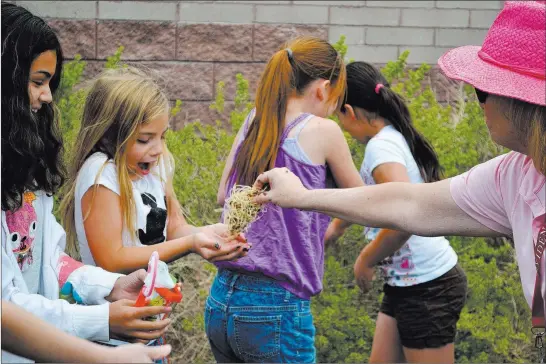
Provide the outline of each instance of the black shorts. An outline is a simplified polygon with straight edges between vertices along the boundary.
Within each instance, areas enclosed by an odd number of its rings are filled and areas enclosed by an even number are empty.
[[[396,287],[385,284],[384,289],[385,294],[380,308],[381,312],[396,319],[401,342],[404,347],[416,349],[433,348],[438,348],[454,342],[456,333],[456,326],[466,299],[467,289],[467,281],[466,276],[459,264],[443,275],[431,281],[409,287]]]

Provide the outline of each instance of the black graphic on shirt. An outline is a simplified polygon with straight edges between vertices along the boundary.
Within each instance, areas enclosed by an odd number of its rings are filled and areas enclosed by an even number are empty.
[[[164,231],[167,218],[167,210],[157,206],[156,200],[154,196],[148,193],[143,193],[141,196],[144,204],[151,207],[146,219],[146,233],[142,229],[138,229],[138,233],[140,241],[143,245],[153,245],[165,241]]]

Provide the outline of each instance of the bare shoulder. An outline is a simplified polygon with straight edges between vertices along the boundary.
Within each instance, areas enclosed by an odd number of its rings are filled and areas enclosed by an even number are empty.
[[[324,164],[333,151],[341,147],[344,140],[343,134],[340,128],[335,121],[328,119],[315,116],[308,120],[305,126],[298,135],[298,141],[303,150],[314,164]],[[290,137],[294,137],[297,132],[296,128],[290,133]]]
[[[342,131],[339,125],[333,120],[316,116],[312,117],[306,126],[302,131],[302,136],[305,133],[313,134],[326,137],[331,137],[337,134],[342,134]]]

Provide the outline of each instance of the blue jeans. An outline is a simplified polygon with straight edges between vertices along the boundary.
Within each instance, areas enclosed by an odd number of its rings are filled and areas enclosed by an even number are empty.
[[[223,269],[218,272],[206,303],[205,314],[205,330],[213,353],[217,362],[315,362],[316,352],[314,345],[315,330],[309,300],[299,298],[282,287],[273,280],[263,276],[247,275]]]

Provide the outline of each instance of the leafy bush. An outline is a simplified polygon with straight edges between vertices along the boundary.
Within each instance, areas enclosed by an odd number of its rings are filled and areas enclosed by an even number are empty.
[[[513,250],[510,242],[500,239],[449,238],[469,279],[468,300],[461,317],[456,345],[456,360],[463,362],[525,362],[534,359],[530,343],[530,314],[523,296]],[[316,343],[319,362],[366,362],[369,357],[381,295],[381,281],[374,282],[374,289],[363,295],[355,285],[352,268],[358,253],[367,243],[362,237],[363,227],[353,226],[335,246],[328,247],[325,265],[324,291],[312,300],[317,330]],[[490,141],[481,110],[469,88],[463,88],[458,102],[451,106],[438,103],[432,90],[421,85],[431,68],[427,64],[411,70],[406,65],[407,51],[397,60],[387,64],[382,70],[395,90],[405,97],[417,128],[431,141],[438,153],[448,178],[503,152]],[[195,121],[167,134],[167,143],[176,160],[175,190],[180,202],[185,208],[190,222],[197,225],[218,222],[219,214],[216,204],[216,194],[224,163],[235,136],[252,105],[248,83],[241,75],[236,75],[237,89],[234,109],[229,116],[229,126],[216,121],[214,126]],[[215,273],[214,266],[193,255],[171,264],[171,271],[184,282],[184,299],[173,312],[173,326],[168,334],[168,340],[174,347],[171,360],[187,362],[208,362],[213,361],[204,332],[203,311],[206,297]],[[66,65],[58,100],[68,157],[73,146],[82,110],[86,90],[79,86],[86,64],[78,57]],[[217,86],[217,97],[211,107],[221,114],[225,114],[223,93],[224,85],[221,81]],[[362,160],[364,148],[349,137],[348,141],[357,166]],[[122,48],[108,60],[107,67],[119,67]],[[343,38],[335,45],[344,57],[347,49]],[[178,100],[172,114],[185,106]]]

